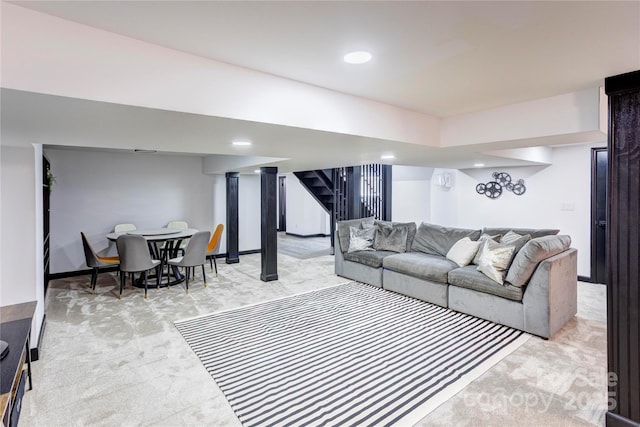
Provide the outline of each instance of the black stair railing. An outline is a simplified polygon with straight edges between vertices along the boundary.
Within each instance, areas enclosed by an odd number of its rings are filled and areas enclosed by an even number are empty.
[[[374,164],[356,166],[299,172],[294,172],[294,174],[308,191],[329,214],[331,218],[331,243],[333,247],[335,225],[339,221],[373,216],[381,220],[391,220],[391,206],[392,170],[390,165]]]

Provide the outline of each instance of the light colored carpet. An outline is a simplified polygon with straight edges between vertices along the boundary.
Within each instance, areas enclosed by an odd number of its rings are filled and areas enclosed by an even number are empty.
[[[117,299],[118,277],[110,274],[100,274],[96,296],[89,292],[89,275],[51,282],[46,305],[47,322],[41,347],[41,359],[33,364],[34,390],[25,393],[20,426],[119,426],[142,425],[165,426],[240,426],[239,421],[222,393],[173,324],[177,320],[258,303],[340,284],[347,281],[333,274],[333,256],[305,260],[279,255],[279,281],[260,282],[260,254],[240,256],[241,263],[230,265],[220,262],[218,279],[207,270],[209,287],[202,287],[199,271],[188,295],[182,287],[149,290],[149,299],[144,301],[142,289],[126,287],[122,301]],[[606,370],[606,299],[604,286],[579,283],[579,313],[558,335],[547,341],[534,337],[420,421],[418,425],[475,426],[479,425],[536,426],[543,425],[570,426],[603,425],[606,408],[606,388],[602,383]]]
[[[328,426],[359,425],[388,426],[415,422],[525,342],[530,337],[523,332],[368,285],[354,282],[234,310],[216,313],[176,322],[176,326],[225,394],[244,426],[272,426],[289,425]]]

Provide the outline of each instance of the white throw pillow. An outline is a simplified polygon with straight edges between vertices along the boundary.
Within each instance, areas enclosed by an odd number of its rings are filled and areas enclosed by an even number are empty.
[[[497,243],[490,239],[484,241],[482,249],[482,254],[477,269],[488,277],[501,285],[504,285],[504,276],[513,256],[516,247],[512,245],[505,245]]]
[[[484,247],[483,243],[484,243],[485,240],[490,239],[496,241],[494,242],[499,242],[502,235],[498,234],[493,236],[486,234],[482,234],[478,240],[481,244],[479,249],[476,254],[472,262],[473,264],[478,265],[479,265],[481,256],[482,256],[482,251]]]
[[[373,242],[376,229],[375,227],[369,227],[361,229],[354,227],[349,227],[350,235],[349,246],[348,253],[359,251],[368,250],[373,250]]]
[[[481,242],[477,241],[473,241],[468,237],[464,237],[455,243],[446,254],[446,258],[456,263],[459,267],[463,267],[469,264],[473,259],[481,245]]]

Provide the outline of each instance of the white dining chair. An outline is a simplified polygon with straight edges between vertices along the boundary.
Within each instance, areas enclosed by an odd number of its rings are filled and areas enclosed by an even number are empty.
[[[171,229],[179,230],[183,230],[188,229],[188,223],[185,221],[172,221],[168,223],[166,228]],[[183,239],[180,244],[180,246],[176,249],[184,255],[187,244],[188,239]],[[163,252],[167,248],[168,244],[163,242],[161,249]]]
[[[119,233],[124,233],[124,232],[136,230],[137,228],[134,224],[130,224],[124,223],[122,224],[116,224],[114,227],[114,232]]]

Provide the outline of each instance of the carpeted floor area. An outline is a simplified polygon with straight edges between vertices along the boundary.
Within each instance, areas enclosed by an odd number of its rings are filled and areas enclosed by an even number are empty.
[[[223,394],[173,325],[174,321],[223,310],[227,310],[336,285],[348,281],[333,274],[333,256],[302,260],[279,254],[279,281],[260,282],[260,254],[241,256],[240,264],[219,264],[219,278],[207,270],[209,287],[203,288],[199,272],[187,295],[182,286],[149,291],[149,299],[144,301],[142,289],[126,287],[122,301],[117,299],[118,278],[115,274],[100,274],[96,296],[89,293],[89,275],[51,282],[47,299],[47,322],[39,360],[33,364],[34,390],[25,393],[20,426],[117,425],[208,426],[239,426],[239,422]],[[533,337],[521,347],[420,421],[419,425],[548,425],[566,426],[603,425],[606,408],[606,299],[604,286],[579,283],[579,314],[551,341]]]

